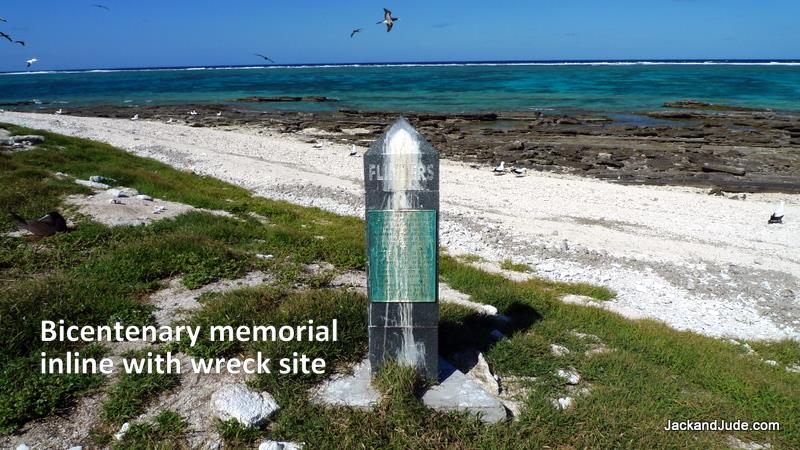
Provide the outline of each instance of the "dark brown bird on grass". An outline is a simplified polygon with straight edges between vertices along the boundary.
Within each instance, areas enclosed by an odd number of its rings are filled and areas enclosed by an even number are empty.
[[[10,213],[11,217],[15,220],[20,230],[26,230],[38,237],[44,237],[51,236],[57,233],[68,231],[66,220],[57,212],[51,212],[38,219],[25,219],[14,213]]]

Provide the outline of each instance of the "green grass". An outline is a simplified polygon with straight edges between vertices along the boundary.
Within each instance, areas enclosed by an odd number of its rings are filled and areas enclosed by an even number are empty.
[[[478,302],[494,305],[511,320],[502,325],[457,305],[441,305],[440,344],[443,353],[478,347],[501,378],[522,377],[529,389],[519,421],[488,426],[467,415],[438,413],[425,408],[413,394],[419,383],[401,368],[386,371],[376,383],[387,394],[373,412],[319,406],[310,402],[306,391],[325,377],[317,375],[281,376],[274,374],[255,377],[250,384],[275,396],[282,409],[260,429],[245,429],[221,422],[219,429],[229,446],[246,446],[265,434],[272,439],[306,442],[309,448],[718,448],[726,448],[724,432],[662,432],[667,420],[778,420],[785,428],[779,432],[736,432],[741,439],[772,443],[773,448],[800,448],[800,375],[788,373],[783,366],[800,363],[798,342],[750,343],[759,355],[746,355],[742,346],[673,329],[649,320],[631,321],[604,310],[561,303],[559,297],[566,294],[585,295],[600,301],[613,299],[614,291],[593,285],[552,282],[537,278],[518,283],[472,267],[467,260],[441,256],[440,278]],[[253,355],[259,351],[277,359],[296,352],[324,358],[333,371],[363,358],[366,350],[366,299],[360,294],[327,287],[333,273],[305,276],[301,265],[319,261],[329,262],[339,270],[364,270],[363,221],[251,196],[248,192],[217,180],[177,171],[157,162],[136,157],[102,144],[38,132],[49,139],[41,149],[0,157],[0,210],[35,216],[59,206],[62,197],[85,189],[51,175],[57,170],[81,177],[104,175],[152,196],[235,213],[236,219],[195,212],[144,227],[110,228],[83,219],[75,231],[31,244],[15,238],[0,237],[0,342],[0,432],[9,433],[29,420],[56,412],[103,382],[97,377],[31,376],[39,351],[64,352],[81,346],[38,342],[38,321],[60,317],[74,324],[102,324],[118,320],[131,324],[151,323],[151,307],[146,300],[168,277],[182,276],[186,286],[196,287],[221,278],[234,278],[250,270],[265,270],[275,275],[274,285],[203,296],[201,309],[186,321],[198,325],[300,324],[312,318],[317,323],[339,320],[340,343],[215,343],[203,338],[197,347],[171,346],[201,357]],[[174,381],[138,376],[122,376],[103,408],[105,420],[116,423],[134,416]],[[166,428],[157,422],[140,424],[124,448],[182,448],[186,444],[180,434],[165,436]],[[567,387],[553,374],[558,368],[575,367],[592,393],[576,398],[576,408],[556,412],[550,399],[567,394]],[[586,355],[597,343],[576,336],[574,331],[595,334],[612,352]],[[570,353],[559,358],[550,354],[550,344],[566,345]],[[509,338],[496,343],[488,334],[497,327]],[[0,213],[0,232],[14,228],[11,222]],[[273,253],[273,261],[254,258],[255,253]],[[267,226],[250,217],[251,211],[268,219]],[[761,357],[780,362],[776,368],[760,362]]]
[[[515,263],[509,259],[504,259],[506,260],[501,261],[500,265],[501,269],[506,270],[525,273],[532,271],[531,267],[527,264],[523,263]]]
[[[133,424],[120,442],[112,444],[113,450],[177,450],[190,448],[185,443],[183,437],[188,430],[188,426],[183,418],[176,412],[169,410],[164,410],[149,422],[145,422]]]
[[[177,385],[178,381],[178,375],[174,374],[144,373],[140,374],[132,373],[123,373],[119,381],[112,389],[102,407],[102,417],[107,423],[119,425],[143,412],[149,400],[161,393]],[[146,358],[148,353],[157,354],[158,350],[142,350],[125,354],[122,357],[131,358]]]

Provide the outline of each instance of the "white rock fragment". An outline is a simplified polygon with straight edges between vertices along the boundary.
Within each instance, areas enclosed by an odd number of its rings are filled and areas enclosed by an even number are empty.
[[[114,434],[114,439],[118,441],[122,440],[128,431],[130,427],[130,423],[129,422],[125,422],[117,433]]]
[[[551,344],[550,347],[551,354],[557,357],[559,357],[570,353],[570,350],[566,347],[556,344]]]
[[[138,194],[140,195],[136,195],[135,198],[145,201],[153,201],[153,199],[151,196],[143,194]]]
[[[778,364],[778,362],[774,360],[763,360],[764,363],[771,366],[777,366]]]
[[[166,211],[166,207],[160,205],[153,208],[153,214],[160,214],[165,212]]]
[[[111,187],[107,184],[101,183],[88,180],[75,180],[75,183],[84,186],[94,189],[103,190],[110,188]]]
[[[727,443],[730,447],[734,449],[751,450],[761,450],[770,449],[772,446],[768,443],[761,444],[756,442],[747,442],[740,439],[734,436],[730,435],[726,438]]]
[[[270,254],[256,254],[256,257],[260,259],[262,259],[269,260],[274,258],[274,255]]]
[[[74,446],[68,449],[69,450],[83,450],[83,446]]]
[[[567,384],[576,385],[580,382],[581,378],[578,372],[573,368],[569,368],[568,370],[560,369],[556,372],[557,376],[565,380]]]
[[[242,383],[228,384],[213,394],[211,399],[220,419],[226,421],[232,418],[246,426],[257,426],[261,424],[279,409],[279,405],[268,392],[255,393]]]
[[[258,450],[299,450],[304,447],[304,443],[296,443],[280,441],[273,441],[270,440],[263,442],[259,445]]]
[[[559,410],[565,410],[571,407],[575,403],[572,397],[566,396],[568,397],[564,397],[552,400],[552,403],[555,408]]]
[[[16,448],[16,450],[29,450],[30,448],[27,444],[23,443],[20,443]]]
[[[786,371],[793,373],[800,373],[800,365],[796,364],[794,364],[786,367]]]

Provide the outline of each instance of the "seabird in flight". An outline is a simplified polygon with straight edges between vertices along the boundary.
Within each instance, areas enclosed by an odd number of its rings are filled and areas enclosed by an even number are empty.
[[[782,224],[782,220],[784,216],[784,202],[781,202],[772,214],[767,224]]]
[[[255,53],[252,55],[260,57],[267,61],[268,61],[273,64],[275,64],[275,62],[273,60],[266,56],[261,54]]]
[[[38,237],[42,237],[51,236],[59,232],[63,232],[68,230],[66,220],[57,212],[51,212],[38,219],[25,219],[14,213],[10,213],[12,218],[15,220],[19,229],[28,231]]]
[[[101,9],[110,10],[107,6],[100,4],[91,4],[90,7],[93,7]]]
[[[13,39],[8,35],[3,32],[0,32],[0,37],[7,39],[9,42],[13,43]]]
[[[37,58],[33,58],[31,59],[26,61],[27,65],[28,68],[32,66],[34,63],[38,62],[38,60]]]
[[[379,24],[386,24],[387,28],[387,32],[390,32],[392,30],[394,21],[396,21],[400,19],[398,18],[392,17],[392,12],[385,8],[384,9],[384,20],[376,23]]]
[[[24,47],[25,45],[26,47],[26,42],[21,40],[16,40],[13,42],[19,44]]]
[[[356,28],[358,29],[353,29],[350,36],[351,38],[354,37],[355,34],[359,33],[364,29],[360,28]]]
[[[4,23],[8,21],[4,18],[2,17],[0,17],[0,18],[0,22],[4,22]]]

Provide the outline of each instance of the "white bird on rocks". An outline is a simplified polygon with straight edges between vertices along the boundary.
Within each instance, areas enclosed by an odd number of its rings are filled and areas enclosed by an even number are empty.
[[[30,68],[34,63],[38,62],[38,60],[37,58],[33,58],[26,61],[27,67]]]
[[[767,224],[781,224],[784,216],[784,209],[785,203],[782,201],[777,207],[772,214]]]
[[[222,112],[221,111],[216,114],[217,117],[221,117],[222,116]]]
[[[58,115],[62,115],[63,114],[63,110],[62,109],[58,109],[54,114]]]
[[[135,114],[131,119],[133,121],[138,121],[139,119],[139,114]]]
[[[188,115],[195,116],[199,113],[197,113],[196,110],[191,110]]]
[[[173,118],[169,118],[166,123],[169,124],[173,123]]]
[[[493,172],[497,174],[505,174],[507,170],[505,166],[505,162],[503,160],[498,166],[493,169]]]
[[[516,167],[516,166],[512,168],[512,172],[518,177],[521,177],[525,175],[527,171],[527,169],[523,167],[524,168]]]
[[[358,153],[355,144],[352,144],[351,151],[349,155],[350,156],[356,156]]]

